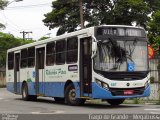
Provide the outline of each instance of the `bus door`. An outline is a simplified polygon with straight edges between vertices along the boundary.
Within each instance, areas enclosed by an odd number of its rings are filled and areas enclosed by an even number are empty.
[[[14,69],[14,92],[16,93],[20,93],[20,70],[19,72],[20,68],[20,53],[16,53],[14,54],[15,56],[15,61],[14,59],[15,64]]]
[[[40,47],[42,48],[37,48],[36,51],[36,94],[40,94],[43,95],[45,91],[44,90],[44,66],[45,52],[45,47]]]
[[[89,96],[89,95],[92,91],[92,68],[91,53],[91,37],[87,37],[85,38],[81,38],[80,41],[80,79],[81,93],[81,97],[84,96]]]

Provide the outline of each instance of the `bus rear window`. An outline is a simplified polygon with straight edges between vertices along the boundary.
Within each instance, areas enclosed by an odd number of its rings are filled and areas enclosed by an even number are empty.
[[[27,67],[28,61],[28,57],[27,59],[28,54],[27,49],[23,49],[22,51],[21,49],[21,68],[23,68]]]
[[[34,67],[35,65],[35,47],[31,47],[29,48],[28,49],[28,54],[29,52],[28,57],[28,67]]]
[[[15,53],[11,52],[9,53],[8,54],[8,69],[11,70],[14,68],[14,54]]]
[[[47,44],[46,58],[46,65],[49,66],[54,64],[55,60],[55,43],[53,42]]]

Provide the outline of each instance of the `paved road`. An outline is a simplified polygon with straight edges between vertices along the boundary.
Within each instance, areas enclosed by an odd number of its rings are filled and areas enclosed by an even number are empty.
[[[85,105],[81,106],[71,106],[61,103],[56,103],[53,98],[37,98],[39,99],[35,102],[31,101],[24,101],[22,100],[20,95],[16,95],[11,93],[7,91],[3,88],[0,88],[0,114],[7,114],[5,113],[14,114],[57,114],[94,114],[110,114],[108,113],[115,114],[144,114],[142,113],[149,114],[160,114],[160,105],[142,105],[132,104],[134,105],[128,104],[123,104],[117,107],[115,107],[111,106],[104,102],[100,104],[88,103],[88,101]]]

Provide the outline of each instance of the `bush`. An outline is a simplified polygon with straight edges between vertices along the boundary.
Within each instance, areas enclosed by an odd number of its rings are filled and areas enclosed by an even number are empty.
[[[151,77],[150,78],[150,83],[154,83],[155,78],[153,76]]]
[[[139,104],[139,99],[138,98],[134,98],[134,104]]]

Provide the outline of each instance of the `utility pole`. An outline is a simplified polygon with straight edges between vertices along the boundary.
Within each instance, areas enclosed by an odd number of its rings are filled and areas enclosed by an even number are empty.
[[[24,37],[28,34],[29,37],[29,33],[32,33],[32,31],[27,32],[23,31],[19,33],[23,34],[23,40],[27,39],[31,39],[33,38],[29,38],[28,36],[28,38]]]
[[[158,100],[159,98],[158,102],[160,103],[160,44],[158,47],[158,68],[157,66],[158,70],[158,89],[159,97]]]
[[[79,0],[80,12],[80,16],[81,28],[82,30],[84,28],[84,24],[83,15],[83,5],[82,0]]]

